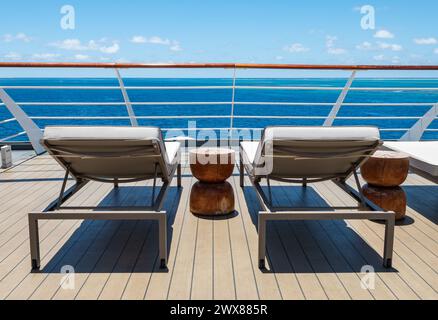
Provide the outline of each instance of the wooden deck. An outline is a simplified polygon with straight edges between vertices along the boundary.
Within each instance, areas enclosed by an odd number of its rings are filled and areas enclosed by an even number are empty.
[[[404,186],[409,201],[408,218],[396,227],[393,269],[387,271],[381,267],[384,225],[369,221],[345,221],[275,222],[268,226],[268,270],[262,273],[257,267],[257,231],[256,226],[258,206],[254,193],[248,182],[244,192],[238,185],[238,175],[229,179],[235,190],[237,214],[227,218],[203,219],[190,214],[188,200],[193,179],[188,168],[184,167],[183,188],[179,191],[174,184],[169,193],[165,205],[169,215],[168,225],[169,253],[168,271],[159,270],[157,263],[157,226],[155,222],[117,221],[40,221],[40,232],[42,263],[40,273],[30,273],[30,266],[27,215],[29,211],[42,209],[57,196],[64,172],[49,156],[39,156],[26,161],[11,169],[0,173],[0,299],[438,299],[438,279],[438,186],[414,174],[410,175]],[[151,188],[142,182],[122,186],[116,192],[110,184],[90,183],[69,201],[78,205],[138,204],[149,199]],[[314,184],[304,192],[299,186],[274,185],[273,200],[280,204],[343,205],[354,202],[330,182]],[[367,290],[360,288],[361,269],[365,264],[375,267],[375,288]],[[75,268],[74,288],[65,283],[61,268],[69,264]]]

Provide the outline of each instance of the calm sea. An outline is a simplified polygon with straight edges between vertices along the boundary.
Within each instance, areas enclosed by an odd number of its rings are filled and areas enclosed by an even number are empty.
[[[98,117],[90,120],[78,119],[35,119],[40,128],[48,125],[129,125],[129,120],[99,119],[99,117],[120,116],[127,116],[120,90],[49,90],[45,89],[31,90],[8,89],[7,91],[16,102],[40,102],[41,104],[23,107],[24,111],[31,117],[57,117],[61,116],[78,117]],[[182,90],[128,90],[136,116],[157,116],[157,119],[139,119],[140,125],[155,125],[164,128],[187,128],[188,118],[164,119],[158,117],[171,115],[180,116],[230,115],[232,89]],[[234,114],[240,116],[264,115],[266,119],[240,118],[234,119],[234,127],[249,128],[260,128],[270,125],[321,125],[324,119],[275,119],[268,116],[326,116],[332,107],[313,105],[299,106],[269,105],[274,102],[335,103],[339,95],[339,91],[293,90],[263,90],[237,89],[235,95],[235,102],[267,102],[267,105],[235,105]],[[345,99],[345,103],[407,103],[407,106],[343,106],[338,115],[346,117],[386,117],[390,116],[403,117],[421,116],[430,109],[432,105],[438,102],[438,91],[413,91],[393,90],[380,92],[372,91],[350,91]],[[46,78],[21,78],[19,79],[0,79],[0,86],[118,86],[117,79],[105,78]],[[125,78],[125,86],[232,86],[232,79],[181,78],[177,79],[161,78]],[[238,79],[236,85],[253,86],[298,86],[343,87],[347,79],[324,79],[320,78],[304,79],[292,79]],[[438,88],[438,79],[356,79],[352,87],[421,87]],[[336,119],[333,125],[375,125],[382,129],[399,129],[411,127],[417,119],[389,119]],[[230,119],[197,118],[196,123],[197,128],[230,127]],[[223,105],[138,105],[137,102],[228,102]],[[0,139],[22,131],[14,120],[0,125]],[[121,104],[114,106],[93,106],[63,105],[47,106],[46,102],[78,103],[83,102],[116,102]],[[382,138],[387,139],[397,139],[403,135],[403,129],[393,131],[382,131]],[[424,133],[423,140],[438,140],[438,131],[432,131]],[[0,121],[11,117],[6,108],[0,104]],[[415,106],[408,103],[430,103],[430,106]],[[438,129],[438,118],[428,128]],[[13,139],[19,141],[27,140],[26,135]]]

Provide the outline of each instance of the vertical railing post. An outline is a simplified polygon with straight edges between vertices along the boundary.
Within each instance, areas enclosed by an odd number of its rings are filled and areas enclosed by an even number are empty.
[[[323,125],[326,126],[332,126],[335,119],[338,113],[353,82],[356,74],[356,70],[353,70],[353,71],[346,84],[338,98],[335,104],[331,110],[325,121]]]
[[[234,115],[235,97],[236,78],[236,67],[234,67],[233,72],[232,91],[231,110],[230,117],[230,121],[229,138],[229,145],[231,144],[233,128],[234,124]]]
[[[114,68],[115,72],[118,79],[120,88],[124,99],[128,115],[132,126],[138,126],[138,122],[134,112],[128,95],[122,78],[118,69]]]
[[[438,103],[436,103],[407,131],[400,139],[400,141],[420,141],[425,131],[429,126],[436,118],[438,115]]]
[[[29,117],[14,101],[6,92],[3,88],[0,88],[0,100],[4,103],[6,107],[9,111],[14,117],[22,128],[25,131],[34,150],[38,154],[45,152],[45,151],[40,142],[43,136],[43,134],[41,130]]]

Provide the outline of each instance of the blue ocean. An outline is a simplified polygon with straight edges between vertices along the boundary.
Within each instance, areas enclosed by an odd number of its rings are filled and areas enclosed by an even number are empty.
[[[152,90],[127,89],[136,116],[153,116],[153,119],[138,119],[140,125],[155,125],[166,129],[177,128],[187,128],[188,121],[196,121],[196,128],[229,128],[233,93],[231,88],[217,88],[188,90],[183,87],[206,86],[232,86],[232,78],[124,78],[125,87],[182,87],[176,90]],[[403,88],[438,88],[438,79],[367,79],[363,78],[354,80],[352,87],[381,88],[397,88],[397,90],[379,91],[349,91],[338,116],[350,119],[336,119],[332,125],[375,125],[381,129],[382,137],[388,140],[399,139],[418,119],[408,117],[422,117],[438,100],[438,90],[403,90]],[[55,89],[16,89],[6,88],[7,92],[23,109],[42,128],[48,125],[130,125],[122,94],[120,89],[103,90],[95,89],[87,90]],[[321,125],[331,109],[331,105],[317,105],[321,103],[335,104],[341,90],[283,90],[238,88],[235,92],[234,120],[233,128],[262,128],[268,125]],[[105,78],[9,78],[0,80],[0,87],[17,86],[119,86],[117,79]],[[343,87],[348,79],[336,78],[304,78],[270,79],[253,78],[236,80],[236,86],[263,86],[284,87],[288,86],[317,87]],[[3,122],[13,117],[2,103],[0,109],[0,140],[23,131],[16,121]],[[438,119],[435,119],[423,135],[422,140],[438,140]],[[217,104],[178,105],[185,102],[217,102]],[[27,141],[26,135],[21,135],[7,140],[14,141]],[[369,106],[354,106],[347,103],[372,103],[377,105]],[[41,119],[45,117],[73,117],[70,119]],[[303,103],[307,105],[282,105],[277,103]],[[388,106],[387,103],[403,103],[403,106]],[[180,116],[176,119],[160,118],[166,116]],[[126,117],[123,119],[107,119],[103,117]],[[225,118],[209,118],[204,116],[225,116]],[[251,104],[251,102],[266,102],[262,105]],[[75,103],[91,103],[91,105],[75,105]],[[104,102],[113,105],[95,105]],[[373,117],[373,119],[358,119],[361,117]],[[251,116],[264,116],[264,118],[251,118]],[[84,119],[80,117],[93,117],[93,119]],[[138,105],[147,101],[148,105]],[[300,118],[311,116],[318,118]],[[397,117],[389,120],[385,117]],[[37,104],[24,105],[29,102]]]

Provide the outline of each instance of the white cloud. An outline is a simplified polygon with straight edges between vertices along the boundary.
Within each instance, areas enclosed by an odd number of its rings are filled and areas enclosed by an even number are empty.
[[[375,38],[386,39],[390,39],[394,38],[394,34],[393,34],[389,31],[384,29],[380,29],[382,30],[377,31],[374,35]]]
[[[377,61],[381,61],[385,60],[385,56],[382,54],[378,55],[373,56],[373,59]]]
[[[115,61],[117,63],[130,63],[131,61],[127,59],[123,58],[120,58]]]
[[[380,62],[385,62],[393,64],[398,64],[401,62],[401,58],[398,56],[396,56],[388,57],[382,54],[378,55],[373,56],[373,59]]]
[[[182,49],[178,42],[174,41],[170,47],[168,48],[172,51],[182,51]]]
[[[3,41],[6,42],[18,41],[29,42],[33,39],[32,38],[23,33],[19,33],[15,35],[7,34],[3,35]]]
[[[394,44],[382,42],[378,42],[378,45],[380,49],[388,49],[394,51],[400,51],[402,50],[402,46],[398,44]]]
[[[437,39],[433,37],[428,37],[430,38],[415,38],[414,41],[416,44],[421,45],[431,45],[436,44],[438,43]]]
[[[391,59],[391,63],[396,64],[400,63],[401,60],[400,57],[396,56],[393,56]]]
[[[131,38],[131,42],[134,43],[147,43],[147,39],[145,37],[141,36],[134,36]]]
[[[89,41],[88,45],[84,44],[83,45],[79,39],[66,39],[60,42],[52,43],[51,46],[58,47],[56,48],[67,50],[75,50],[79,51],[86,50],[91,50],[92,47],[95,47],[95,43],[93,40]]]
[[[290,45],[284,47],[284,50],[289,52],[292,53],[300,53],[309,51],[310,49],[304,46],[303,44],[299,43],[294,43]]]
[[[22,59],[22,55],[18,53],[12,52],[9,53],[3,56],[5,59],[10,60],[20,60]]]
[[[435,54],[438,54],[438,49],[437,47],[434,51]]]
[[[86,60],[90,58],[88,55],[81,54],[77,54],[74,56],[76,60]]]
[[[99,48],[100,51],[107,54],[112,54],[117,53],[120,49],[120,47],[118,43],[114,43],[110,46],[103,46]]]
[[[282,56],[276,56],[275,59],[279,61],[283,60],[285,58]]]
[[[337,55],[339,55],[347,53],[347,50],[346,50],[342,48],[328,48],[327,52],[330,54]]]
[[[366,41],[358,45],[356,45],[356,48],[359,50],[371,50],[373,47],[373,45],[369,42]]]
[[[356,49],[361,50],[375,50],[373,51],[380,50],[386,50],[399,51],[403,50],[403,48],[400,44],[390,43],[379,41],[372,43],[366,41],[356,46]]]
[[[139,44],[143,44],[145,43],[150,44],[167,46],[171,51],[182,51],[182,49],[179,42],[175,40],[171,40],[166,38],[162,38],[158,36],[154,36],[147,38],[143,36],[137,35],[132,37],[130,41],[133,43]]]
[[[49,60],[54,59],[60,56],[60,54],[50,53],[44,53],[40,54],[33,54],[32,57],[33,59],[42,60]]]
[[[328,54],[339,55],[347,53],[347,49],[346,51],[345,49],[336,47],[336,41],[339,39],[335,36],[326,36],[326,46]]]
[[[112,42],[109,46],[107,38],[103,38],[99,40],[91,40],[86,43],[82,43],[79,39],[66,39],[60,42],[56,42],[51,44],[50,45],[55,47],[59,49],[77,51],[101,51],[102,53],[111,54],[117,53],[120,49],[119,45],[116,41],[112,41]]]
[[[147,40],[148,43],[155,44],[166,45],[170,45],[171,43],[172,42],[168,39],[163,39],[157,36],[153,36]]]

